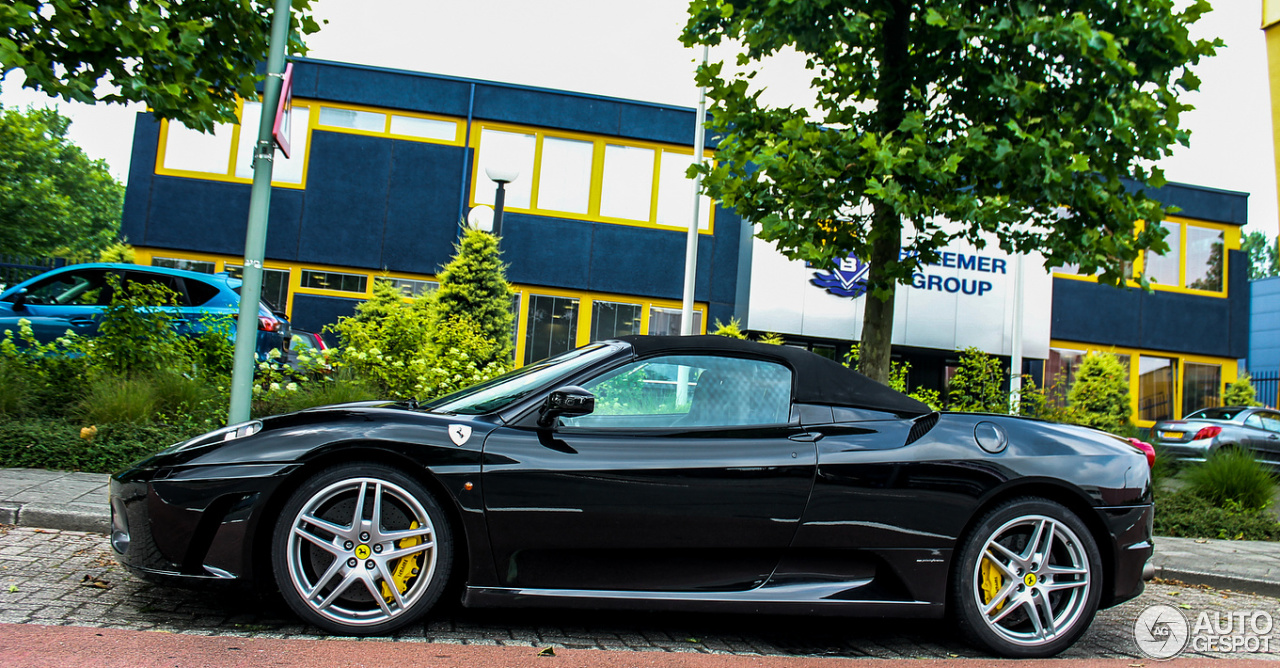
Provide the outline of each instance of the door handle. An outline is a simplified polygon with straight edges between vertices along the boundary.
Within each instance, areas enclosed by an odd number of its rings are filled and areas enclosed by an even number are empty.
[[[789,435],[788,437],[790,440],[798,442],[809,442],[811,443],[816,442],[823,438],[823,434],[819,433],[806,432]]]
[[[69,320],[69,323],[76,326],[81,327],[92,325],[94,321],[92,318],[84,317],[77,317]]]
[[[1276,434],[1272,434],[1268,436],[1269,440],[1280,440],[1280,436],[1274,435]]]

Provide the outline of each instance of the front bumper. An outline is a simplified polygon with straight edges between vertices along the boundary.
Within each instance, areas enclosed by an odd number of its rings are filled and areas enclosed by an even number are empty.
[[[147,579],[181,583],[218,582],[250,582],[255,578],[253,558],[261,521],[274,522],[263,516],[264,506],[281,483],[298,465],[273,463],[146,469],[133,468],[112,476],[109,493],[112,516],[111,545],[119,562],[132,572]]]

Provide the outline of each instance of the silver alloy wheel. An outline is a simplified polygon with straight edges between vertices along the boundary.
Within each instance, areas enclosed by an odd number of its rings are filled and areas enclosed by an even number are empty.
[[[377,478],[357,477],[333,483],[311,496],[293,519],[288,538],[286,559],[290,580],[304,603],[321,616],[347,626],[369,626],[384,623],[408,611],[420,599],[432,581],[436,566],[435,529],[423,504],[401,486]],[[394,574],[402,559],[413,559],[419,555],[415,573],[401,578],[406,589],[401,593]]]
[[[987,625],[1002,639],[1015,644],[1029,647],[1047,644],[1071,630],[1087,608],[1092,580],[1088,557],[1080,540],[1072,530],[1059,520],[1041,515],[1017,517],[1005,523],[988,538],[974,567],[973,592],[979,613]],[[994,594],[984,593],[982,566],[988,560],[1000,577],[1000,587]]]

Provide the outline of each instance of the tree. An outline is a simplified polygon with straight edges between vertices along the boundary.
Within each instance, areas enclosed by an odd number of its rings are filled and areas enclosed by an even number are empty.
[[[1078,368],[1074,381],[1068,393],[1068,399],[1075,421],[1080,424],[1116,433],[1128,428],[1131,411],[1129,396],[1128,369],[1113,353],[1095,351],[1088,353]]]
[[[1222,43],[1190,39],[1187,27],[1209,9],[1207,0],[1197,0],[1178,13],[1170,0],[1024,0],[1004,2],[898,0],[777,2],[773,0],[693,0],[682,40],[687,45],[739,42],[738,66],[752,65],[788,46],[805,56],[816,98],[815,114],[796,107],[766,107],[750,85],[755,72],[727,75],[722,61],[700,68],[697,77],[713,100],[711,130],[719,135],[716,165],[702,167],[708,192],[760,227],[759,235],[788,257],[822,264],[851,253],[871,264],[859,369],[879,381],[888,379],[895,285],[908,281],[919,262],[937,262],[939,250],[955,239],[983,247],[992,237],[1005,252],[1041,252],[1049,266],[1074,264],[1108,284],[1122,283],[1125,264],[1146,250],[1167,251],[1160,224],[1166,208],[1139,192],[1127,191],[1122,178],[1159,187],[1164,177],[1152,164],[1190,136],[1178,127],[1181,92],[1198,90],[1199,81],[1188,69]]]
[[[52,109],[29,109],[25,111],[0,108],[0,190],[0,253],[29,256],[55,254],[76,256],[93,255],[115,242],[119,229],[125,188],[112,177],[105,162],[89,159],[83,151],[66,138],[71,121]]]
[[[1252,280],[1280,275],[1280,249],[1278,245],[1280,239],[1272,241],[1262,231],[1254,231],[1244,235],[1241,241],[1241,249],[1246,252],[1250,262],[1249,277]]]
[[[235,123],[236,97],[255,98],[259,63],[267,61],[271,0],[98,0],[92,3],[20,0],[0,5],[0,74],[21,69],[26,77],[24,85],[64,99],[88,103],[144,102],[155,114],[207,132],[217,122]],[[320,30],[309,13],[311,0],[292,0],[294,26],[289,43],[289,53],[306,53],[301,36]]]
[[[1223,405],[1230,406],[1257,406],[1262,405],[1257,401],[1255,389],[1252,384],[1252,380],[1250,374],[1244,374],[1227,386],[1223,396]]]
[[[970,347],[962,351],[959,365],[948,386],[949,410],[1007,414],[1009,410],[1009,394],[1005,387],[1005,380],[1008,376],[999,359],[986,353],[975,347]]]
[[[446,322],[468,321],[473,324],[478,335],[493,342],[495,346],[485,359],[474,360],[481,368],[493,362],[508,362],[512,354],[513,333],[512,290],[505,278],[505,268],[502,263],[497,237],[490,233],[466,226],[461,240],[456,246],[456,255],[443,269],[438,276],[440,285],[435,294],[435,305],[432,328],[436,332],[446,332]]]

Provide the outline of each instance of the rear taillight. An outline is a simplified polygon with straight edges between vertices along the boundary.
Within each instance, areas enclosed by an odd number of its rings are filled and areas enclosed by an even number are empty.
[[[1146,457],[1149,467],[1153,467],[1156,459],[1156,455],[1153,445],[1135,438],[1129,438],[1128,440],[1133,447],[1142,452],[1143,452]]]
[[[280,328],[280,321],[274,318],[260,315],[258,319],[259,323],[258,329],[261,331],[272,332],[277,332]]]
[[[1199,440],[1212,438],[1220,434],[1223,429],[1219,426],[1209,426],[1203,428],[1196,433],[1192,440]]]

